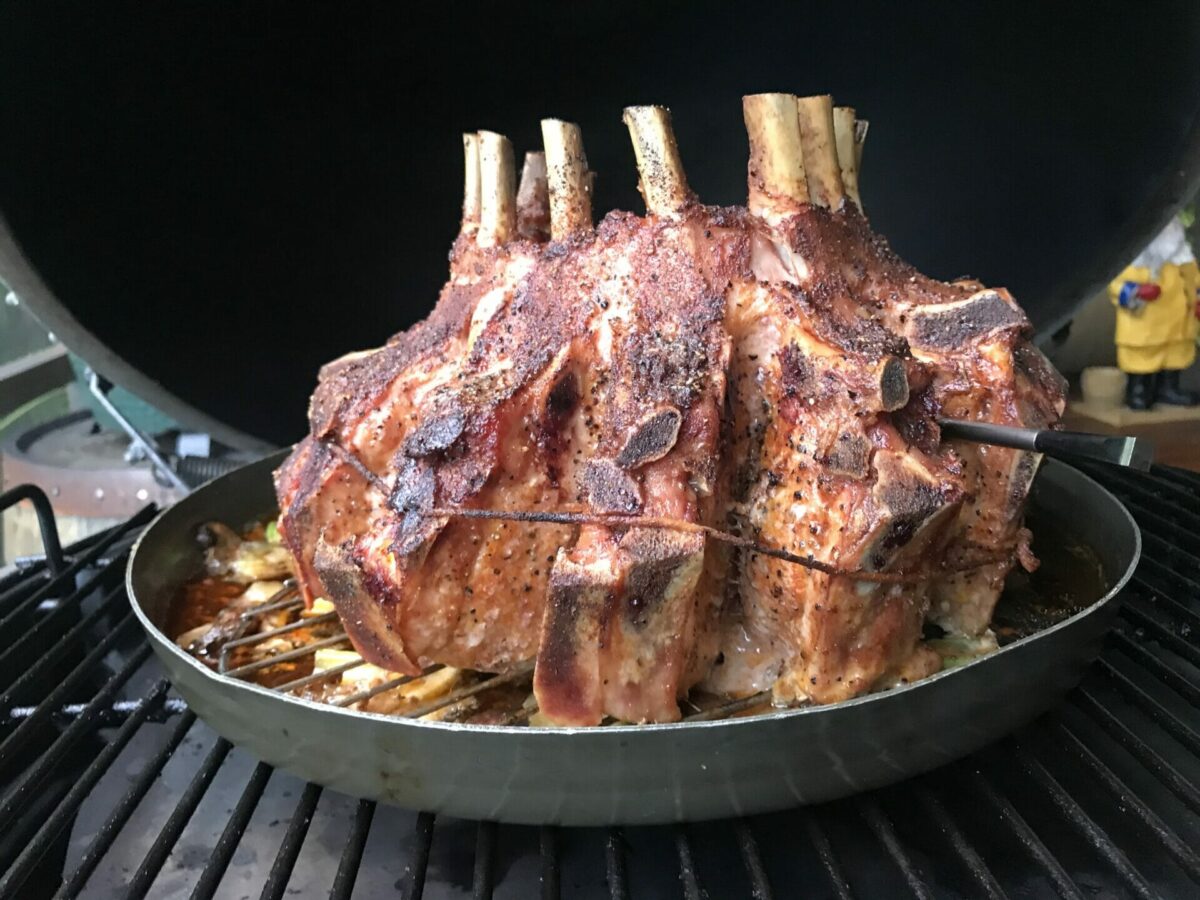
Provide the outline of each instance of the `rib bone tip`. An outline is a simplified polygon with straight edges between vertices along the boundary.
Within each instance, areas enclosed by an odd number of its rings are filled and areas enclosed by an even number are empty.
[[[860,153],[857,138],[857,128],[856,111],[851,107],[834,107],[833,118],[837,156],[845,194],[862,211],[858,177],[858,160]]]
[[[769,215],[786,212],[809,199],[805,173],[796,98],[780,92],[743,96],[743,113],[750,144],[748,171],[749,208],[757,215]]]
[[[827,94],[798,98],[797,102],[805,168],[811,200],[815,205],[837,208],[845,196],[837,154],[832,102],[832,98]]]
[[[546,161],[544,152],[538,151],[530,151],[525,154],[522,172],[516,197],[517,217],[517,233],[525,240],[542,241],[550,236],[550,210]]]
[[[634,106],[624,109],[623,119],[629,130],[634,147],[639,175],[639,188],[643,195],[648,211],[656,215],[675,216],[687,205],[691,197],[672,127],[669,109],[659,106]]]
[[[545,148],[550,199],[551,233],[553,239],[561,240],[574,233],[589,230],[592,224],[591,195],[591,177],[583,147],[581,130],[577,124],[555,119],[544,119],[541,123],[543,142]]]
[[[462,216],[464,228],[478,224],[480,217],[480,204],[481,200],[480,177],[479,136],[475,133],[463,133],[464,162],[464,194]]]
[[[479,142],[481,203],[480,218],[480,243],[486,246],[503,244],[512,238],[516,229],[515,174],[512,145],[505,136],[489,131],[479,131]]]

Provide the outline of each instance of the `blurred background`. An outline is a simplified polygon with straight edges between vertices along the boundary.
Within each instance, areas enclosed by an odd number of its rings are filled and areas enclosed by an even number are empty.
[[[938,278],[971,275],[1012,290],[1039,330],[1039,342],[1066,374],[1113,362],[1113,311],[1102,289],[1176,210],[1190,202],[1198,169],[1200,6],[1180,1],[1139,6],[967,4],[627,3],[527,6],[367,4],[27,3],[0,4],[0,277],[6,302],[0,309],[0,444],[4,482],[36,479],[83,532],[126,516],[149,500],[165,502],[217,471],[299,438],[318,366],[335,356],[379,343],[428,313],[444,278],[461,199],[461,132],[485,128],[509,134],[519,153],[539,147],[538,119],[551,115],[580,122],[596,181],[596,210],[642,208],[621,108],[638,102],[670,105],[688,177],[703,202],[743,203],[747,150],[739,97],[754,92],[830,93],[871,121],[862,185],[866,213],[902,256]],[[30,524],[5,514],[5,557],[18,556]],[[1190,442],[1170,462],[1188,463]]]

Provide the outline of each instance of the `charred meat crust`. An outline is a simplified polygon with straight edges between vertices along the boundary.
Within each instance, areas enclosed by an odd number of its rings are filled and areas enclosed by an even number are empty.
[[[592,505],[601,510],[614,512],[631,513],[639,511],[642,507],[641,489],[638,483],[611,460],[601,459],[588,460],[583,468],[580,480],[583,497]]]
[[[460,409],[445,414],[426,419],[405,439],[403,446],[404,454],[410,457],[417,458],[448,450],[462,435],[466,427],[466,416]]]
[[[438,529],[437,521],[424,514],[434,506],[437,480],[434,468],[426,462],[406,458],[398,463],[393,488],[388,500],[389,505],[401,518],[397,535],[392,547],[393,552],[402,555],[414,552],[423,544],[435,535]]]
[[[893,411],[903,408],[908,402],[910,395],[910,389],[906,367],[902,361],[894,357],[886,360],[879,376],[881,407],[884,411]]]
[[[698,536],[687,536],[643,529],[633,529],[621,542],[621,549],[629,555],[630,564],[624,588],[625,614],[626,621],[636,628],[644,628],[655,615],[658,607],[667,597],[669,589],[683,567],[692,564],[698,552],[703,552],[703,543]]]
[[[448,283],[430,316],[406,331],[393,336],[384,347],[361,354],[352,354],[327,364],[320,371],[319,382],[310,402],[309,417],[313,437],[324,438],[358,419],[385,393],[397,376],[423,356],[435,353],[464,328],[481,296],[492,286],[487,280],[464,284]],[[496,259],[503,251],[484,251],[462,247],[461,238],[451,258],[469,257],[476,266],[495,265]],[[475,256],[483,256],[483,261],[474,261]]]
[[[865,479],[870,473],[869,467],[871,451],[871,445],[864,436],[850,433],[841,433],[837,438],[833,446],[824,457],[825,465],[830,472],[858,479]]]
[[[637,424],[615,460],[617,466],[626,470],[635,469],[645,464],[663,458],[674,446],[679,434],[682,417],[678,409],[672,407],[652,413]]]

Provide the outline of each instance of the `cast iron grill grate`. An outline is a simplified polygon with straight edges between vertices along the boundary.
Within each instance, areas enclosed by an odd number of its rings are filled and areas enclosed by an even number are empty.
[[[60,551],[47,521],[47,558],[26,562],[0,582],[0,897],[555,897],[958,897],[1192,897],[1200,890],[1200,637],[1200,475],[1159,466],[1149,475],[1084,466],[1124,501],[1143,529],[1146,551],[1100,661],[1067,703],[1021,732],[961,762],[891,788],[810,809],[679,827],[572,829],[520,827],[437,818],[338,795],[255,761],[212,733],[172,693],[130,612],[122,581],[130,544],[150,517],[150,509],[110,531]],[[21,488],[0,497],[0,508],[31,495]]]

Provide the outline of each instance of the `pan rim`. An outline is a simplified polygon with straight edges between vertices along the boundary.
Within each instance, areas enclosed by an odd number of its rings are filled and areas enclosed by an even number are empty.
[[[1121,513],[1123,523],[1132,531],[1134,541],[1129,563],[1101,598],[1055,624],[966,663],[904,685],[828,704],[776,710],[755,715],[702,721],[591,726],[540,727],[454,723],[398,717],[394,715],[346,708],[311,700],[217,673],[177,646],[150,619],[142,607],[133,582],[144,540],[175,507],[164,509],[146,527],[133,546],[126,568],[125,585],[132,610],[153,644],[215,684],[246,691],[309,711],[387,723],[387,727],[413,727],[451,734],[497,735],[511,734],[545,742],[568,740],[578,735],[626,737],[631,734],[675,734],[703,729],[720,731],[769,722],[773,723],[821,713],[834,713],[906,695],[919,690],[932,690],[943,680],[997,660],[1032,643],[1073,626],[1103,609],[1124,589],[1133,576],[1141,559],[1143,542],[1140,528],[1124,504],[1102,485],[1082,471],[1059,460],[1046,459],[1042,466],[1062,467],[1089,484],[1090,488],[1103,494]],[[247,465],[258,465],[276,453]]]

